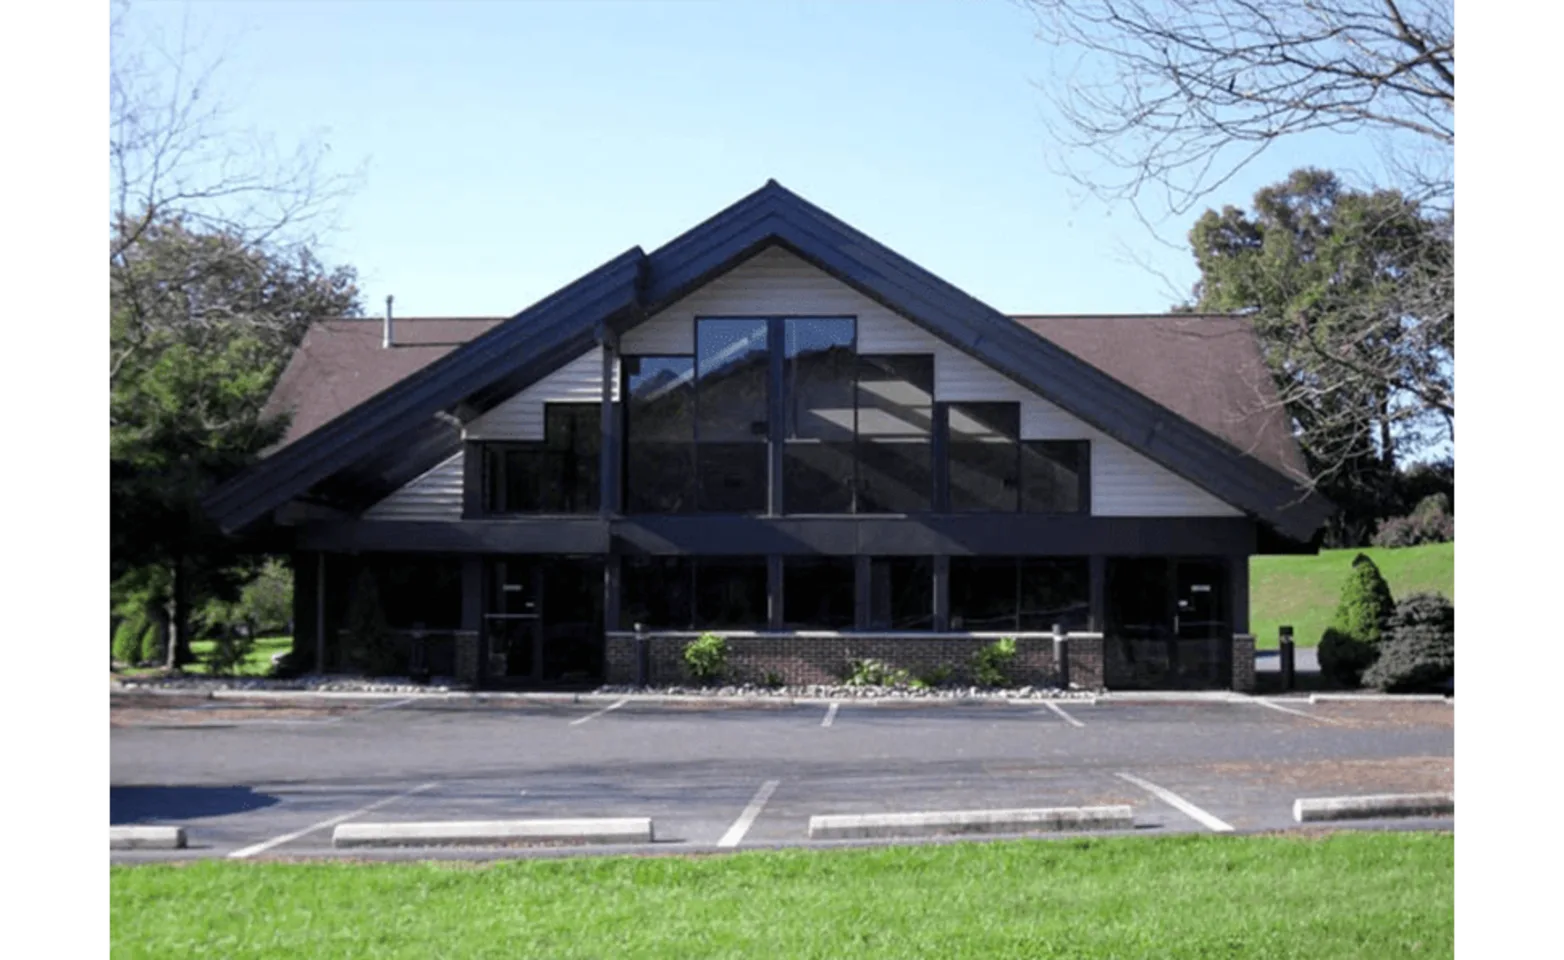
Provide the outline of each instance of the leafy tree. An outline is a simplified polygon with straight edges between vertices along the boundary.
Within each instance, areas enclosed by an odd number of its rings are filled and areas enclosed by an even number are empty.
[[[1189,238],[1201,272],[1192,307],[1201,311],[1242,313],[1250,319],[1307,462],[1308,480],[1341,508],[1328,539],[1339,546],[1364,544],[1380,518],[1397,514],[1397,466],[1441,439],[1453,439],[1454,397],[1453,221],[1430,215],[1396,191],[1361,192],[1345,188],[1332,173],[1305,168],[1256,194],[1252,212],[1230,207],[1204,213]]]
[[[166,646],[169,666],[188,663],[192,613],[216,602],[233,602],[259,561],[213,529],[199,506],[199,498],[281,438],[285,423],[262,415],[264,402],[287,359],[313,319],[359,313],[355,276],[349,268],[328,270],[314,257],[310,228],[347,189],[348,181],[324,172],[325,148],[317,141],[283,153],[234,124],[216,83],[219,61],[199,62],[186,38],[158,36],[121,2],[111,19],[109,151],[111,594],[171,635]]]

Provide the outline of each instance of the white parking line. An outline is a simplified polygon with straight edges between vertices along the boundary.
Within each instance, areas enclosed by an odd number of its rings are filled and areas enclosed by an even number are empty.
[[[229,853],[227,858],[236,859],[245,859],[314,832],[331,827],[356,817],[373,811],[396,801],[435,787],[439,782],[435,781],[422,784],[402,793],[376,801],[348,813],[322,821],[311,826],[258,843]]]
[[[1335,719],[1319,716],[1273,702],[1267,699],[1256,697],[1250,702],[1282,712],[1306,718],[1320,722],[1334,725],[1339,722]]]
[[[1117,776],[1151,793],[1211,830],[1218,832],[1231,832],[1234,828],[1230,825],[1168,790],[1130,774],[1121,772]]]
[[[779,784],[778,780],[770,780],[764,782],[751,801],[738,818],[718,842],[717,847],[729,848],[737,847]]]
[[[351,715],[356,716],[362,714],[377,712],[383,710],[393,709],[417,701],[420,697],[409,697],[407,698],[381,704],[358,711]]]
[[[838,711],[840,704],[836,702],[832,702],[829,706],[826,714],[821,723],[821,727],[828,727],[832,726],[835,717]]]
[[[1045,701],[1044,704],[1047,708],[1069,723],[1073,726],[1078,728],[1085,727],[1083,723],[1064,711],[1062,708],[1052,701]]]
[[[615,702],[604,708],[580,718],[570,721],[570,725],[579,725],[612,711],[620,708],[628,702],[628,697]]]

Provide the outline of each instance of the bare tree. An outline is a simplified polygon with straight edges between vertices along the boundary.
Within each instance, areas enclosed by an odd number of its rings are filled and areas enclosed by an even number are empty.
[[[134,17],[128,4],[120,2],[111,18],[109,254],[114,326],[110,379],[113,386],[127,362],[175,325],[185,332],[206,325],[243,321],[276,323],[258,312],[252,317],[234,317],[234,304],[187,296],[189,290],[210,285],[214,277],[253,272],[257,252],[289,260],[306,256],[318,228],[356,181],[356,174],[332,174],[325,168],[329,147],[317,138],[279,152],[270,139],[237,126],[215,83],[224,61],[220,55],[205,54],[191,38],[188,17],[175,38],[167,38]],[[210,239],[175,266],[142,255],[142,249],[162,231],[172,230]]]
[[[1102,162],[1088,171],[1064,155],[1065,172],[1103,198],[1135,202],[1139,213],[1143,192],[1153,187],[1174,216],[1186,214],[1268,148],[1286,137],[1321,130],[1378,134],[1389,147],[1398,187],[1420,202],[1450,202],[1455,98],[1453,0],[1023,0],[1036,13],[1040,37],[1055,47],[1055,76],[1043,87],[1059,111],[1051,130],[1065,153],[1084,153]]]

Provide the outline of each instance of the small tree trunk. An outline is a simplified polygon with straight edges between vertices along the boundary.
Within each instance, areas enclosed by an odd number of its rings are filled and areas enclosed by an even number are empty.
[[[173,569],[173,587],[172,591],[168,664],[170,668],[181,668],[193,659],[190,647],[190,616],[188,596],[188,579],[183,558],[175,561]]]

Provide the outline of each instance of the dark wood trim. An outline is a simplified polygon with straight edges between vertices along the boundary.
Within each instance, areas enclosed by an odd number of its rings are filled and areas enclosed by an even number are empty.
[[[1244,517],[1190,518],[1148,518],[1004,513],[891,517],[638,516],[621,518],[612,524],[613,549],[625,553],[731,555],[862,555],[881,556],[938,555],[1053,556],[1088,555],[1099,552],[1120,555],[1225,555],[1254,553],[1256,522]]]
[[[605,631],[616,631],[620,629],[619,619],[622,602],[622,581],[621,556],[609,553],[604,559],[603,604],[603,622]]]
[[[298,543],[307,549],[339,551],[368,551],[493,554],[605,554],[609,545],[609,523],[596,515],[579,517],[537,517],[437,522],[415,521],[356,521],[334,524],[320,524],[299,528]]]
[[[1233,633],[1250,633],[1249,556],[1229,556],[1224,558],[1227,566],[1228,583],[1227,587],[1229,611],[1229,622]]]
[[[785,366],[785,344],[784,325],[781,317],[767,317],[768,373],[768,425],[767,434],[768,450],[767,457],[769,481],[767,512],[770,516],[782,516],[785,507],[783,486],[786,430]]]
[[[466,441],[463,450],[463,472],[462,517],[467,520],[482,518],[485,513],[486,464],[484,444],[472,441]]]

